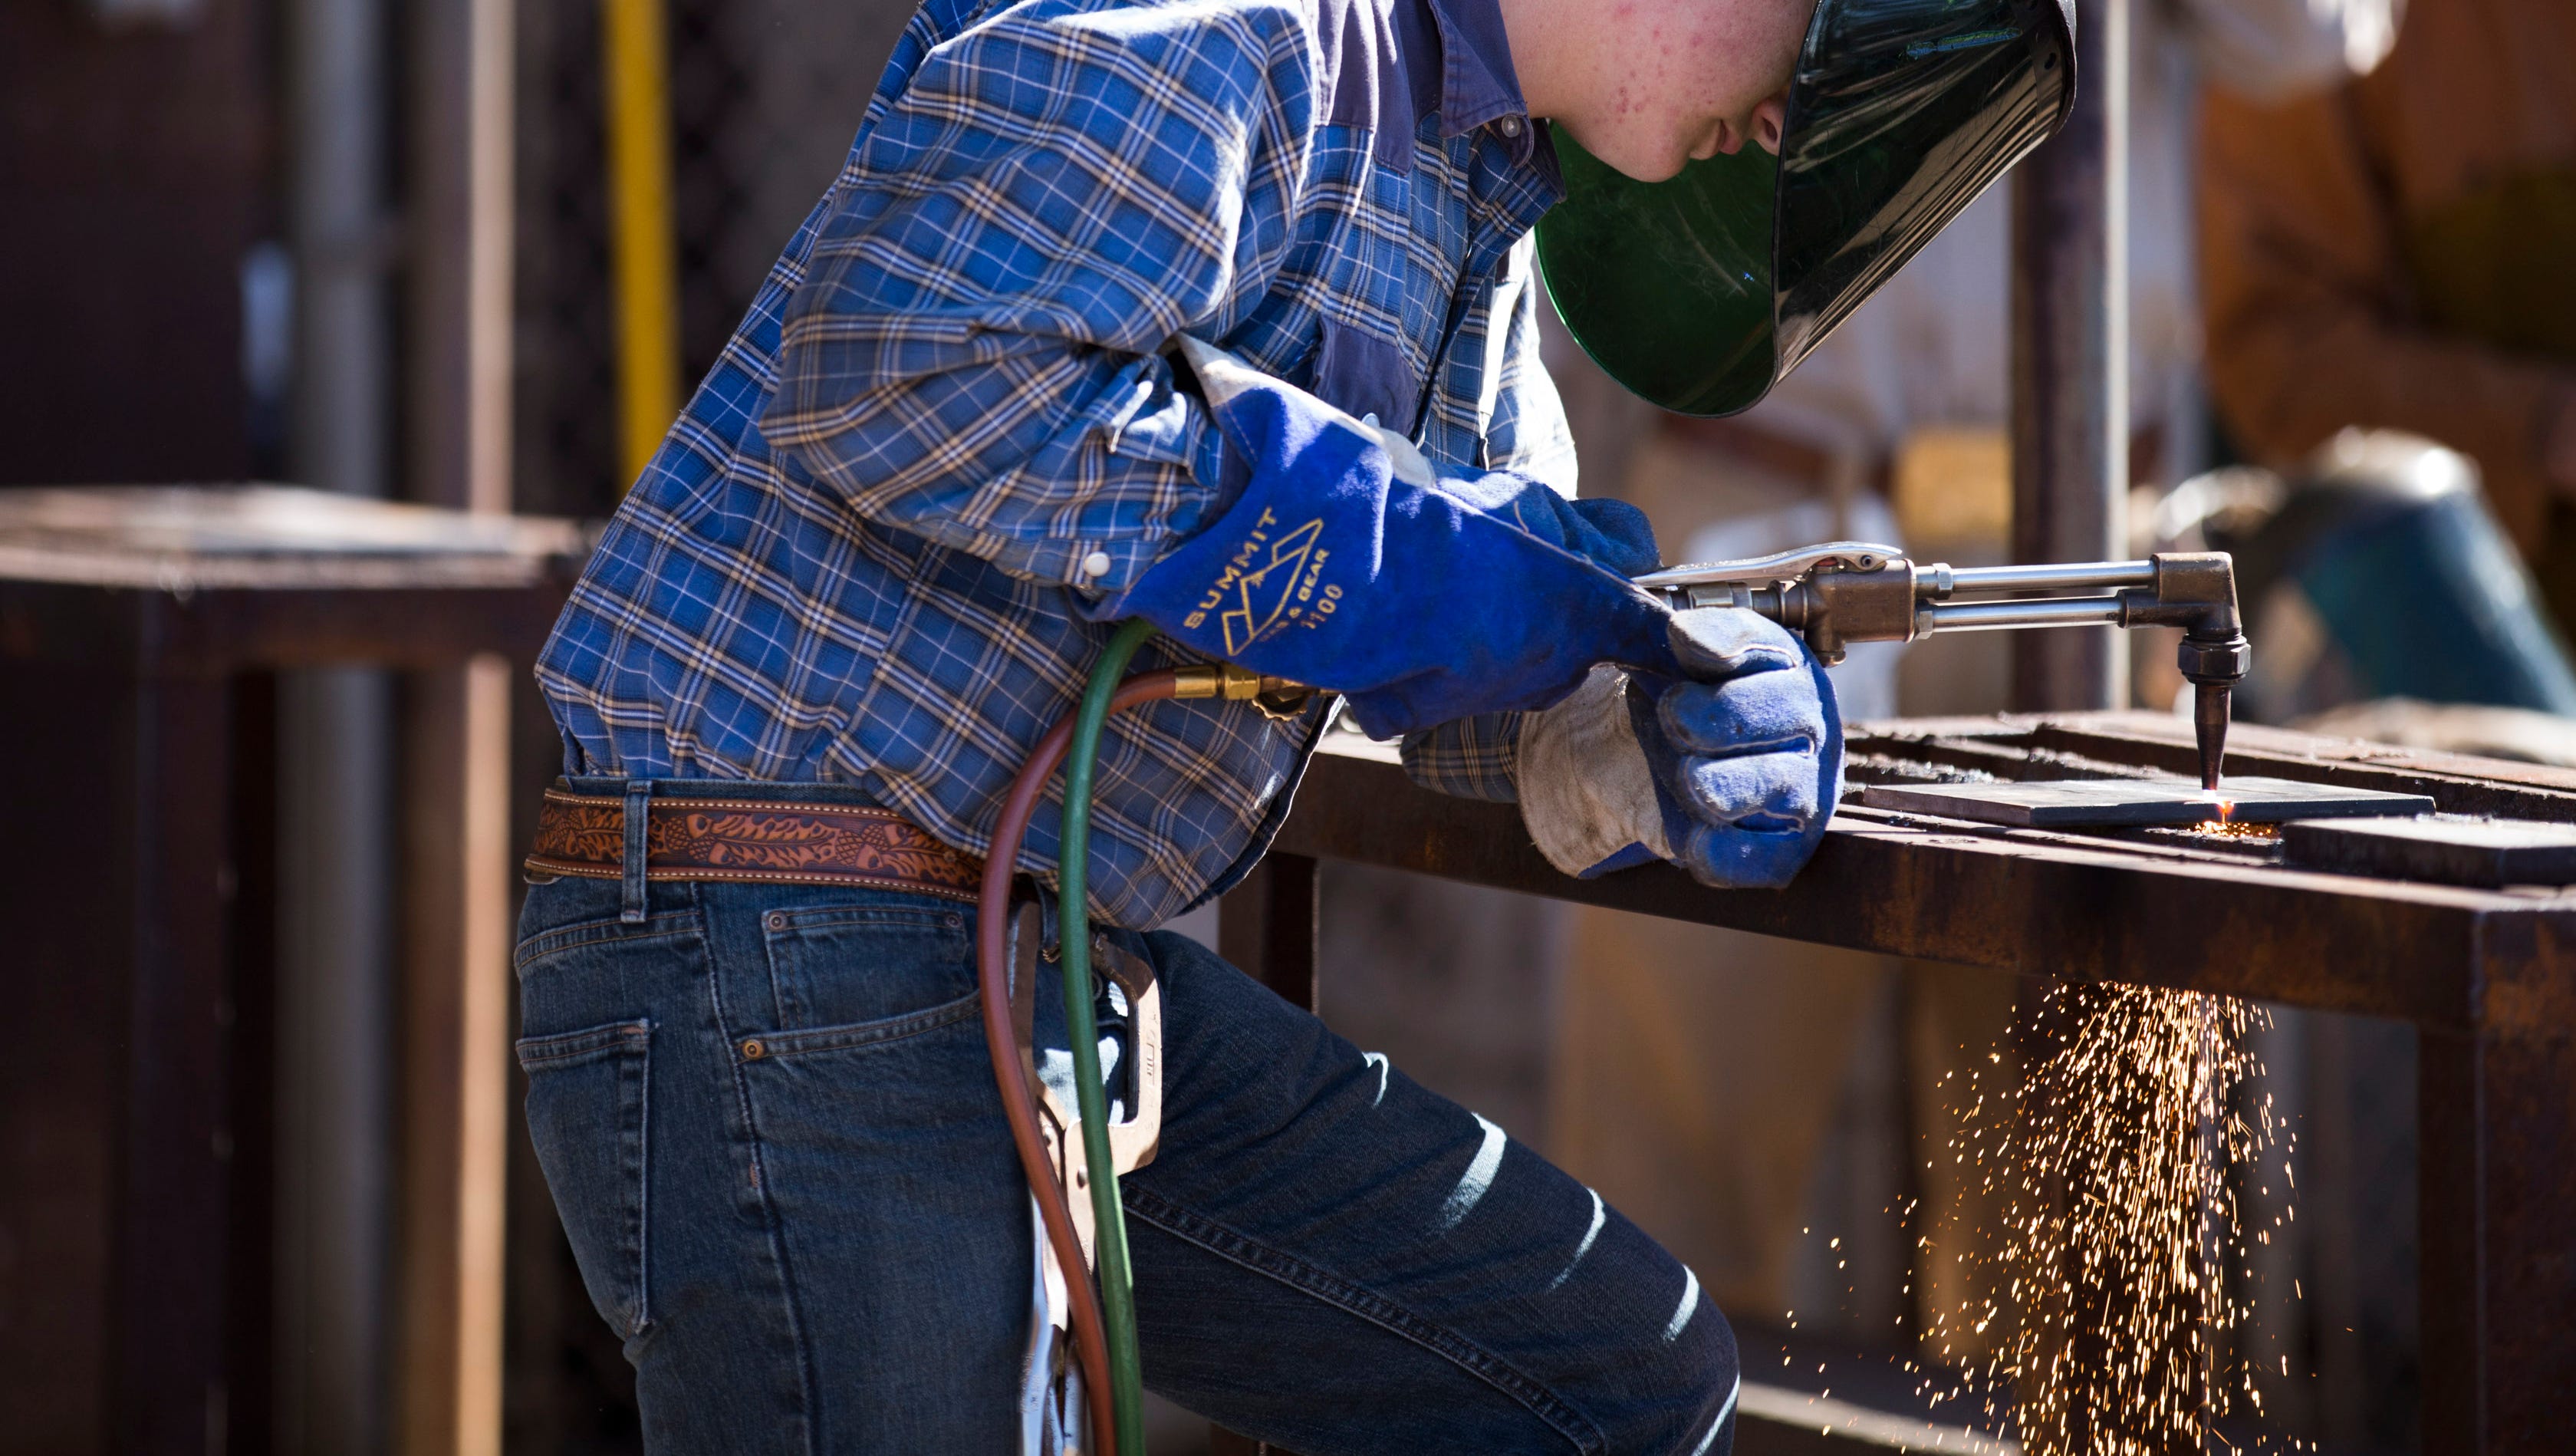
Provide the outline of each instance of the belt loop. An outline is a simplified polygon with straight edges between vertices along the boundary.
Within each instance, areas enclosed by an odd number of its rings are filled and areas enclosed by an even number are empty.
[[[623,819],[622,883],[623,888],[621,922],[631,924],[643,923],[647,918],[647,828],[652,782],[648,779],[632,779],[626,783]]]

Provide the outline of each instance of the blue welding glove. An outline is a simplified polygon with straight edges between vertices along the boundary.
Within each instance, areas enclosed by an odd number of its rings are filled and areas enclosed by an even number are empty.
[[[1240,492],[1224,515],[1089,610],[1103,618],[1143,615],[1168,635],[1216,659],[1348,695],[1352,715],[1369,734],[1385,738],[1484,712],[1542,707],[1572,691],[1603,660],[1671,674],[1679,670],[1664,630],[1670,611],[1626,578],[1658,564],[1643,515],[1617,503],[1566,501],[1541,483],[1505,472],[1444,478],[1408,443],[1186,336],[1182,348],[1223,437]]]
[[[1561,870],[1586,879],[1658,857],[1677,863],[1704,884],[1726,888],[1776,888],[1787,884],[1814,852],[1840,796],[1844,739],[1830,681],[1798,638],[1749,611],[1724,607],[1681,612],[1672,617],[1672,644],[1684,675],[1676,680],[1601,668],[1566,701],[1522,721],[1516,779],[1524,820],[1540,850]]]

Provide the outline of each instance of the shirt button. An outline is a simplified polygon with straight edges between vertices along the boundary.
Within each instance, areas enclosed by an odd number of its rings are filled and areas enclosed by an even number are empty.
[[[1504,116],[1496,124],[1496,128],[1504,138],[1517,138],[1524,127],[1521,119],[1515,116]]]
[[[1107,575],[1113,566],[1110,558],[1105,552],[1095,550],[1083,558],[1079,565],[1079,572],[1085,579],[1094,579]]]

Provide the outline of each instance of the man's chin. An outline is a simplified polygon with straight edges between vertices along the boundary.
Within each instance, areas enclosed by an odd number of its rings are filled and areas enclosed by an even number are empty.
[[[1658,143],[1635,137],[1614,136],[1596,139],[1567,127],[1574,140],[1596,159],[1632,180],[1644,183],[1653,183],[1669,180],[1680,172],[1690,159],[1686,148],[1676,143]]]

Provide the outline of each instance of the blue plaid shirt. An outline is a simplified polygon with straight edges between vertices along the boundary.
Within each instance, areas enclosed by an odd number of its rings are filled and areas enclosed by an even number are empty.
[[[1538,361],[1530,226],[1561,194],[1552,151],[1520,99],[1494,0],[926,0],[902,38],[841,172],[787,245],[735,334],[612,522],[537,665],[575,774],[853,783],[957,847],[983,853],[1002,795],[1030,745],[1072,708],[1109,627],[1081,610],[1224,510],[1221,438],[1162,350],[1184,330],[1345,409],[1409,431],[1434,461],[1531,474],[1571,493],[1574,463],[1560,405]],[[1095,913],[1114,925],[1151,926],[1226,883],[1268,843],[1323,720],[1324,704],[1282,723],[1243,703],[1162,702],[1113,720],[1098,766],[1092,880]],[[1509,798],[1515,719],[1456,724],[1407,746],[1418,777],[1450,791]],[[1052,802],[1032,825],[1024,863],[1051,875],[1059,827]],[[1157,643],[1139,666],[1179,661]]]

